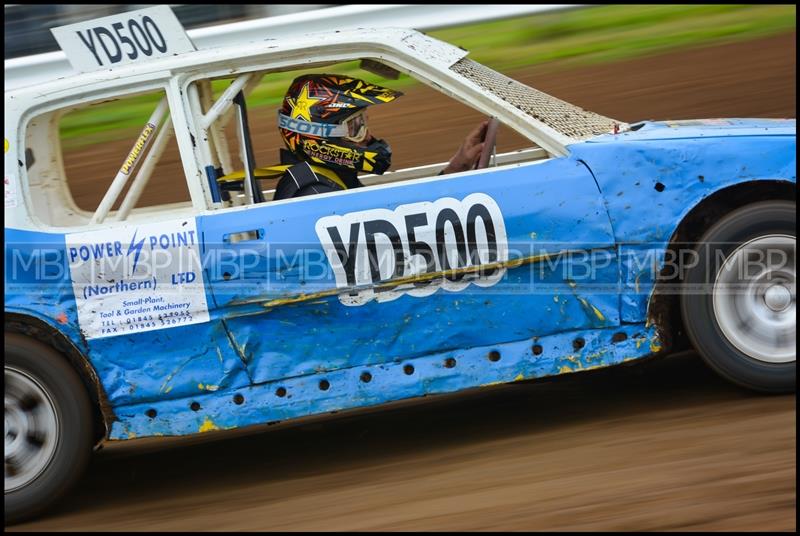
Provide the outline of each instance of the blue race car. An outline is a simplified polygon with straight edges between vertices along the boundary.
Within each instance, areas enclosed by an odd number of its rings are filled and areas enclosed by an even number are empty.
[[[84,51],[94,70],[31,88],[6,92],[5,339],[5,513],[9,523],[41,512],[80,477],[94,445],[107,441],[223,430],[609,366],[671,351],[685,335],[711,367],[735,383],[770,393],[795,389],[796,296],[795,277],[796,145],[795,120],[723,119],[625,124],[579,108],[517,82],[466,58],[468,52],[408,29],[346,31],[170,54],[172,33],[162,31],[164,55],[118,65]],[[478,168],[440,176],[441,163],[360,177],[365,187],[274,201],[267,168],[256,168],[245,100],[260,83],[281,71],[339,64],[362,59],[361,69],[389,76],[400,71],[494,118],[487,131]],[[112,100],[137,99],[153,97],[153,111],[95,211],[81,209],[71,195],[61,155],[60,116]],[[172,136],[190,198],[187,202],[136,206]],[[496,121],[531,140],[531,149],[493,155]],[[236,128],[236,139],[224,136],[228,124]],[[312,128],[299,116],[294,128]]]

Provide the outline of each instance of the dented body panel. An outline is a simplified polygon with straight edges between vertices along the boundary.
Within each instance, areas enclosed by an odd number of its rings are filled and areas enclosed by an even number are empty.
[[[774,181],[796,183],[796,120],[713,119],[642,123],[640,128],[619,134],[599,136],[587,142],[570,146],[571,153],[589,166],[603,195],[619,251],[622,288],[620,313],[624,322],[640,322],[645,320],[654,283],[663,265],[665,250],[680,223],[694,207],[717,192],[738,185],[761,181],[769,188],[768,183]]]
[[[476,173],[466,177],[440,180],[423,184],[401,184],[362,192],[357,190],[285,204],[264,204],[241,212],[205,216],[198,222],[207,247],[205,254],[230,261],[207,269],[206,277],[236,346],[241,349],[255,383],[329,370],[404,360],[451,349],[484,346],[581,328],[614,326],[619,324],[616,287],[617,271],[611,229],[595,185],[585,167],[572,159],[556,159],[546,162]],[[353,248],[356,264],[364,254],[365,229],[373,222],[395,229],[405,226],[404,218],[392,219],[399,210],[409,219],[421,214],[426,223],[415,226],[415,238],[431,245],[438,242],[432,228],[435,218],[451,209],[438,207],[429,201],[450,200],[448,206],[459,207],[459,201],[472,199],[479,194],[483,204],[496,203],[497,212],[492,218],[494,231],[506,252],[498,263],[525,263],[515,268],[500,267],[492,280],[471,282],[442,282],[442,277],[373,289],[374,283],[362,284],[365,303],[346,305],[335,293],[338,283],[317,233],[324,239],[331,228],[316,228],[315,224],[330,213],[365,214],[361,224],[343,224],[338,236]],[[612,292],[590,292],[566,284],[578,260],[565,255],[536,261],[537,257],[571,250],[590,251],[606,258],[594,280],[612,287]],[[243,229],[261,229],[260,238],[243,247],[241,243],[229,246],[222,237]],[[409,273],[392,275],[383,270],[381,283],[401,282]],[[224,267],[248,265],[247,273],[235,274]],[[408,249],[408,230],[398,231]],[[396,250],[397,255],[411,257],[411,251]],[[434,251],[438,269],[444,259]],[[252,258],[236,263],[238,255],[248,255]],[[542,311],[534,315],[520,315],[525,310]],[[456,262],[451,250],[449,263]]]

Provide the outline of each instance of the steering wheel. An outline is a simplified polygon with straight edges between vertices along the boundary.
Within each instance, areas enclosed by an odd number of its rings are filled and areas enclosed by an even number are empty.
[[[498,118],[492,117],[489,122],[483,140],[484,145],[480,156],[473,169],[483,169],[487,167],[491,156],[494,152],[495,148],[497,131],[499,124]]]

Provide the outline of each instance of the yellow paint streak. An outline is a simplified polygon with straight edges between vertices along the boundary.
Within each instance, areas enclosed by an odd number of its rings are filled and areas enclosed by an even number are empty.
[[[607,352],[605,351],[607,350],[601,350],[599,351],[588,355],[584,358],[588,361],[590,361],[594,359],[598,359]]]
[[[595,315],[598,319],[604,322],[606,320],[604,316],[595,306],[590,303],[585,299],[579,297],[578,299],[583,305],[586,309],[591,309]]]
[[[164,393],[168,393],[171,391],[173,386],[168,386],[168,385],[175,375],[182,370],[186,363],[183,364],[176,369],[170,373],[160,388],[160,392]]]
[[[204,421],[200,427],[199,430],[200,433],[212,431],[219,429],[207,415]]]
[[[481,387],[486,387],[498,385],[506,383],[507,382],[499,381],[494,381],[496,382],[491,382],[483,384],[481,384]]]
[[[302,302],[338,294],[340,291],[337,289],[332,289],[330,290],[323,291],[315,293],[303,294],[287,298],[280,298],[268,301],[262,305],[267,308]]]
[[[520,373],[515,377],[513,381],[518,381],[523,380],[525,379],[522,373]]]
[[[562,366],[559,370],[559,372],[560,374],[573,372],[571,371],[573,370],[566,366]]]
[[[220,388],[219,387],[218,385],[206,384],[199,383],[198,385],[198,389],[202,391],[202,390],[211,391],[216,391]]]
[[[498,268],[505,268],[512,269],[527,264],[536,263],[570,252],[566,250],[555,253],[531,256],[517,259],[443,271],[422,274],[400,278],[374,285],[361,287],[362,288],[374,288],[380,290],[388,289],[402,285],[407,285],[419,282],[471,273]],[[279,298],[263,302],[262,306],[267,308],[319,299],[325,297],[333,296],[342,293],[360,290],[359,286],[330,289],[314,293],[302,294],[285,298]],[[255,300],[244,300],[232,303],[231,305],[245,305]]]
[[[650,341],[650,351],[654,353],[655,353],[659,352],[662,348],[662,347],[657,339],[654,339]]]
[[[577,364],[579,365],[571,370],[567,369],[567,372],[576,372],[587,371],[596,369],[601,368],[605,368],[609,365],[601,364],[593,365],[589,365]],[[566,367],[561,367],[563,372]]]

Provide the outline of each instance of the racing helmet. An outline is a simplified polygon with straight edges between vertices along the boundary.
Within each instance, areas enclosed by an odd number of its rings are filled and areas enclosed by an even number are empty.
[[[373,138],[365,145],[368,134],[366,108],[372,105],[390,102],[401,96],[401,92],[368,83],[362,80],[342,75],[322,74],[310,74],[297,77],[289,87],[278,114],[279,131],[287,147],[297,159],[330,167],[337,171],[350,171],[383,174],[391,165],[391,149],[384,140]]]

